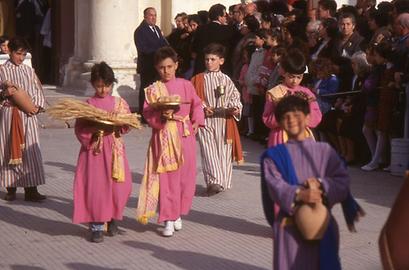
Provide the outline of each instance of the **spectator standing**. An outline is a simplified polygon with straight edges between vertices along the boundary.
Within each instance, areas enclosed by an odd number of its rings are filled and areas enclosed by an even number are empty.
[[[350,58],[353,54],[362,49],[360,48],[361,42],[365,39],[355,30],[356,20],[354,15],[350,13],[345,13],[340,15],[338,20],[339,24],[339,27],[341,31],[341,36],[336,46],[338,54],[344,57]]]
[[[134,34],[134,40],[137,50],[138,55],[137,62],[137,71],[140,75],[139,104],[139,113],[142,114],[143,106],[145,97],[143,89],[155,81],[157,77],[157,73],[154,67],[153,60],[155,52],[160,48],[168,44],[162,34],[161,30],[156,24],[157,15],[156,11],[153,7],[149,7],[144,10],[144,19],[135,31]]]

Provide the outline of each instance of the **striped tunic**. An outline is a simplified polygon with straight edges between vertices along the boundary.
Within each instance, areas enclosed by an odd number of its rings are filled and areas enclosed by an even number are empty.
[[[25,148],[23,151],[22,164],[18,165],[9,165],[10,155],[10,140],[12,112],[12,107],[8,106],[6,103],[0,104],[0,186],[5,187],[31,187],[43,184],[45,183],[44,171],[40,149],[38,130],[38,121],[36,116],[29,116],[20,111],[20,115],[22,120],[25,140]],[[25,64],[16,65],[9,61],[0,66],[0,83],[6,80],[10,81],[26,91],[32,99],[33,103],[37,106],[44,107],[45,100],[42,87],[33,69]]]
[[[205,181],[207,185],[212,184],[219,184],[225,189],[231,188],[232,176],[232,145],[226,143],[226,118],[222,116],[220,117],[209,117],[205,119],[205,127],[199,129],[198,134],[202,157],[202,167]],[[205,72],[204,79],[205,106],[209,106],[215,108],[222,105],[226,108],[237,107],[240,111],[240,115],[234,119],[239,120],[241,116],[242,105],[240,101],[240,94],[236,87],[228,76],[219,71],[217,72]],[[216,98],[215,91],[219,85],[225,85],[225,95],[220,98]]]

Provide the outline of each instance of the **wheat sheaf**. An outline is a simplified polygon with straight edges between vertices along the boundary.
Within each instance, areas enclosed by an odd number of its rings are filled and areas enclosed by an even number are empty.
[[[133,113],[123,114],[119,113],[114,117],[106,111],[95,107],[85,102],[69,98],[59,100],[55,105],[48,108],[45,113],[49,114],[53,118],[66,121],[74,119],[82,118],[96,122],[107,123],[120,126],[127,125],[137,129],[139,129],[142,127],[139,119],[140,115]]]

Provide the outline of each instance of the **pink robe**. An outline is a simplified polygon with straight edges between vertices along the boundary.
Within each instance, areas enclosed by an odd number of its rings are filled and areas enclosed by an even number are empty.
[[[125,149],[123,155],[125,170],[125,181],[122,183],[115,182],[112,178],[112,145],[114,140],[112,135],[103,136],[103,145],[102,152],[95,156],[91,147],[91,138],[93,134],[97,129],[88,125],[86,121],[80,120],[76,120],[75,133],[81,145],[74,182],[74,204],[73,223],[103,222],[107,222],[112,219],[121,220],[124,209],[131,192],[132,184],[131,174],[126,156]],[[115,97],[109,96],[102,98],[96,96],[87,100],[88,103],[98,108],[108,111],[114,111],[115,105]],[[129,128],[125,127],[121,129],[122,134],[128,132]],[[129,108],[123,99],[128,112]]]
[[[165,83],[169,95],[180,95],[182,101],[190,102],[190,104],[181,104],[179,110],[174,114],[184,117],[189,115],[190,119],[187,123],[191,136],[183,137],[183,128],[181,122],[176,122],[181,140],[184,163],[178,170],[160,174],[159,187],[160,191],[159,198],[159,217],[158,222],[170,220],[175,220],[181,216],[188,214],[191,207],[196,185],[196,145],[195,136],[193,131],[192,124],[196,123],[200,126],[204,126],[204,114],[201,100],[196,94],[194,87],[189,81],[177,78]],[[154,146],[159,144],[159,130],[163,128],[165,123],[161,116],[161,111],[155,109],[148,105],[145,100],[143,114],[148,123],[152,128],[152,135],[151,139],[154,143],[153,150],[156,157],[159,150]]]
[[[283,143],[283,131],[280,127],[278,122],[276,121],[274,113],[275,112],[276,104],[267,97],[264,109],[263,117],[263,121],[266,126],[271,129],[269,135],[268,143],[268,147],[271,147],[281,143]],[[310,97],[314,98],[314,101],[310,102],[310,116],[309,127],[312,128],[316,127],[321,121],[322,115],[317,102],[313,93],[307,88],[300,86],[292,89],[288,87],[288,91],[292,93],[299,91],[306,93]]]

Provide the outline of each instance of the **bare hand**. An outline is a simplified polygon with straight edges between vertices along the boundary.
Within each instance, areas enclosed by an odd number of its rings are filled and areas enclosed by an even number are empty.
[[[321,184],[317,178],[308,178],[306,182],[305,183],[306,187],[312,189],[320,189]]]
[[[230,108],[226,109],[227,114],[233,116],[239,116],[240,112],[241,111],[237,108],[233,107],[234,108]]]
[[[163,110],[162,113],[162,117],[163,117],[168,120],[173,118],[174,109],[165,109],[167,110]]]
[[[37,115],[35,114],[39,113],[40,107],[38,107],[36,106],[34,110],[31,111],[27,114],[30,116]]]
[[[3,84],[4,90],[4,95],[7,97],[12,96],[14,93],[18,91],[18,90],[17,86],[9,81],[5,81]]]
[[[198,123],[193,123],[195,124],[192,124],[193,131],[195,135],[197,134],[199,126]]]
[[[304,189],[301,189],[297,196],[297,200],[306,203],[318,203],[322,201],[322,191],[318,189],[309,189],[311,188],[306,189],[302,188]]]
[[[214,115],[214,108],[210,107],[206,107],[205,106],[204,111],[206,117],[210,117]]]

